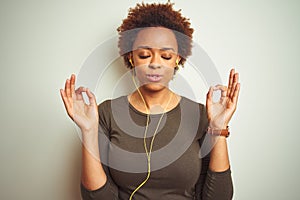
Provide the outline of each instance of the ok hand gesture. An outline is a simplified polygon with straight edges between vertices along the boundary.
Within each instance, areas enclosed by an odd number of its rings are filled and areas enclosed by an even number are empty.
[[[240,89],[240,83],[238,83],[239,75],[237,72],[236,74],[234,69],[231,69],[229,77],[229,80],[228,87],[222,85],[218,85],[214,87],[210,87],[209,91],[207,94],[206,103],[207,115],[209,122],[209,126],[216,129],[225,129],[227,126],[236,109],[238,97]],[[221,96],[218,102],[213,102],[213,92],[218,90],[221,90]]]
[[[75,90],[75,75],[73,74],[70,79],[67,79],[65,83],[65,90],[61,89],[60,92],[63,101],[67,112],[69,116],[78,126],[83,132],[87,132],[98,129],[98,123],[99,119],[97,105],[95,97],[92,93],[88,88],[80,87]],[[86,93],[89,99],[89,104],[86,103],[83,98],[83,93],[85,92]]]

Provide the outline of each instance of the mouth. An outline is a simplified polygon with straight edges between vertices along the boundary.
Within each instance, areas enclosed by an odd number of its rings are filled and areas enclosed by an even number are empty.
[[[146,74],[147,79],[151,82],[157,82],[161,80],[163,76],[158,74]]]

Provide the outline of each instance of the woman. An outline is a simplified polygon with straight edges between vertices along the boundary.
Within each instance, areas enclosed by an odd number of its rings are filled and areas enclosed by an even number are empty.
[[[238,81],[238,75],[233,68],[230,72],[228,87],[220,85],[210,88],[207,94],[206,106],[192,101],[173,92],[167,87],[178,69],[178,65],[183,65],[191,51],[191,37],[193,32],[188,19],[182,16],[179,11],[173,10],[172,3],[164,4],[139,4],[134,8],[129,10],[128,16],[118,30],[120,34],[119,43],[120,53],[123,57],[126,65],[133,70],[133,81],[137,88],[132,94],[103,102],[98,107],[94,96],[88,88],[80,87],[75,90],[75,74],[65,82],[65,90],[61,90],[61,95],[68,114],[81,129],[83,142],[82,153],[82,167],[81,190],[83,199],[139,199],[170,199],[174,200],[201,199],[231,199],[233,193],[226,139],[228,135],[228,124],[236,108],[240,85]],[[207,138],[213,139],[210,153],[199,158],[199,151],[201,152]],[[212,102],[212,95],[215,90],[221,90],[221,97],[219,102]],[[89,98],[90,104],[84,103],[82,95],[85,91]],[[122,155],[123,151],[132,153]],[[183,136],[179,141],[177,135]],[[136,78],[140,85],[137,87]],[[181,38],[180,34],[187,36]],[[180,151],[179,155],[174,155]],[[169,148],[170,144],[174,146]]]

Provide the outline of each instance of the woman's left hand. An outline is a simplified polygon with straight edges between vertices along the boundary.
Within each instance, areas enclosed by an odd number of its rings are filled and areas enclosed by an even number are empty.
[[[227,87],[223,85],[218,85],[214,87],[210,87],[208,94],[207,92],[206,104],[207,116],[209,121],[209,125],[211,128],[218,129],[226,129],[227,126],[236,109],[237,105],[238,97],[240,89],[240,83],[238,82],[239,76],[238,72],[237,74],[234,69],[231,69],[229,77],[228,87]],[[221,92],[221,96],[218,102],[213,102],[213,92],[218,90],[222,91]]]

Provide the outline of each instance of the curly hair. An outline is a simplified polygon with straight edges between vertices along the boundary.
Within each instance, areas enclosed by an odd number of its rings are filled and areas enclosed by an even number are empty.
[[[173,8],[174,3],[170,3],[169,1],[164,4],[160,3],[144,4],[146,3],[137,4],[135,8],[130,8],[127,18],[123,20],[122,24],[117,30],[119,33],[119,41],[118,45],[120,54],[123,58],[126,66],[131,69],[132,67],[130,63],[128,58],[130,53],[131,53],[133,44],[139,31],[143,28],[148,27],[164,27],[172,30],[176,37],[178,45],[178,52],[181,58],[179,64],[183,66],[188,56],[191,55],[192,41],[192,35],[194,30],[190,27],[190,23],[188,18],[183,17],[180,12],[182,10],[175,11]]]

